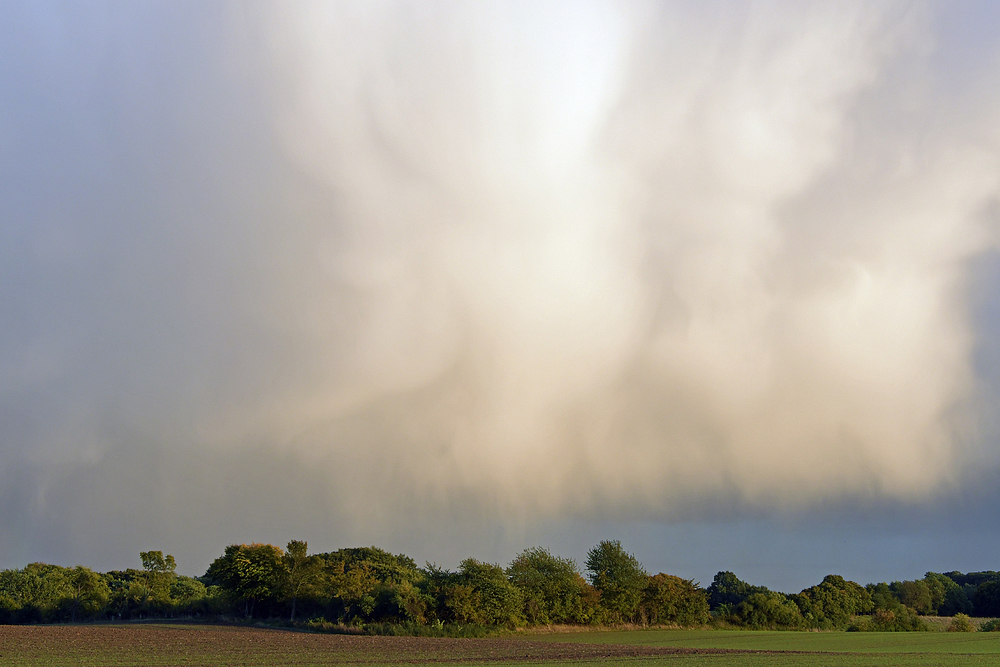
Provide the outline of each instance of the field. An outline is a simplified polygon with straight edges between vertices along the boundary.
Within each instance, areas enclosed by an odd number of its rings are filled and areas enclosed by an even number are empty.
[[[332,635],[235,626],[159,624],[114,625],[0,626],[0,666],[67,666],[110,667],[280,665],[284,666],[456,664],[469,665],[592,665],[626,662],[641,667],[776,667],[854,665],[913,665],[919,667],[949,667],[963,665],[1000,665],[1000,633],[844,633],[682,631],[587,632],[486,639],[453,639]]]

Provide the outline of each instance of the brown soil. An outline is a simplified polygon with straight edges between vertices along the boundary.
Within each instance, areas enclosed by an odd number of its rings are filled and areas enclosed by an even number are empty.
[[[0,626],[0,664],[31,665],[104,665],[127,666],[166,665],[321,665],[385,663],[442,663],[612,659],[699,653],[704,654],[728,653],[723,650],[545,642],[506,638],[468,639],[331,635],[248,627],[150,624],[136,625]]]

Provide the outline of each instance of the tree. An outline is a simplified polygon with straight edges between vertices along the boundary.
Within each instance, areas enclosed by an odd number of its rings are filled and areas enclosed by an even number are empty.
[[[895,592],[901,603],[917,611],[919,614],[924,615],[931,613],[932,609],[932,605],[931,590],[925,581],[921,580],[908,580],[901,582],[897,581],[890,583],[890,588]]]
[[[724,609],[733,612],[746,598],[755,593],[766,593],[770,591],[765,587],[751,585],[741,580],[733,573],[729,571],[720,571],[715,576],[712,583],[707,590],[710,610]]]
[[[205,585],[197,579],[179,574],[175,579],[170,588],[170,597],[173,605],[187,613],[192,613],[199,608],[197,605],[203,605],[206,597],[208,597],[208,592]]]
[[[432,599],[418,588],[425,583],[426,575],[418,568],[412,559],[402,554],[395,555],[376,547],[344,548],[315,556],[320,562],[321,573],[315,589],[329,596],[328,616],[337,616],[346,622],[353,620],[424,620]]]
[[[870,592],[855,582],[845,580],[841,575],[827,575],[820,584],[804,590],[793,598],[806,622],[813,627],[825,628],[842,627],[847,625],[853,615],[871,612],[874,606]]]
[[[291,598],[291,606],[290,621],[294,622],[298,597],[317,579],[320,571],[320,562],[317,558],[307,555],[307,542],[293,540],[288,542],[283,559],[287,581],[288,593]]]
[[[28,565],[19,572],[16,583],[17,597],[21,603],[18,615],[20,622],[45,622],[51,620],[58,613],[61,601],[73,596],[72,586],[69,580],[71,570],[62,567],[36,562]]]
[[[325,563],[325,567],[332,567],[339,563],[343,563],[345,572],[355,568],[364,568],[377,582],[389,582],[394,583],[413,582],[421,577],[420,572],[413,559],[402,554],[395,555],[376,547],[346,548],[333,552],[317,554],[316,557]]]
[[[235,601],[244,603],[244,615],[252,619],[255,605],[262,601],[273,601],[280,592],[284,579],[283,551],[278,547],[267,544],[229,545],[222,556],[218,558],[210,565],[205,577],[212,583],[221,586]]]
[[[662,573],[648,577],[640,609],[645,621],[651,624],[673,624],[683,626],[693,626],[706,624],[710,617],[707,596],[704,590],[692,581],[671,575]]]
[[[500,625],[517,626],[523,624],[522,607],[522,596],[520,590],[508,580],[502,568],[496,564],[485,563],[469,557],[461,562],[458,573],[459,585],[467,589],[468,594],[477,609],[471,614],[465,613],[469,620],[484,625]]]
[[[602,606],[612,622],[630,621],[635,618],[643,593],[648,575],[634,556],[623,549],[620,542],[616,541],[603,541],[589,551],[586,566],[590,576],[591,583],[600,593]]]
[[[162,551],[140,552],[140,558],[143,565],[143,575],[141,581],[142,606],[146,606],[150,600],[161,605],[170,605],[170,589],[176,578],[175,570],[176,566],[175,558],[171,555],[164,556]]]
[[[947,575],[931,572],[927,572],[924,579],[932,593],[932,610],[937,614],[943,616],[953,616],[958,613],[971,614],[973,610],[973,606],[964,589]]]
[[[368,616],[374,609],[376,601],[373,594],[380,582],[372,573],[369,565],[363,562],[350,565],[345,560],[339,560],[327,566],[324,572],[326,588],[331,600],[331,607],[338,609],[337,613],[343,621],[349,621],[352,616]]]
[[[978,585],[973,601],[975,610],[977,616],[995,617],[1000,616],[1000,581],[996,580],[988,580]]]
[[[538,547],[520,552],[507,568],[507,576],[510,582],[521,591],[524,603],[523,613],[529,623],[536,624],[586,622],[590,618],[585,608],[586,590],[589,586],[577,570],[576,563],[571,559],[566,559],[555,556],[545,549]]]
[[[70,571],[68,578],[70,595],[68,599],[70,610],[70,622],[76,622],[77,614],[81,608],[90,615],[100,612],[107,603],[110,593],[108,586],[102,577],[88,568],[78,565]]]
[[[802,623],[803,618],[798,606],[784,594],[767,590],[763,592],[756,592],[750,595],[740,603],[737,609],[737,616],[748,627],[758,629],[791,628],[799,627]]]

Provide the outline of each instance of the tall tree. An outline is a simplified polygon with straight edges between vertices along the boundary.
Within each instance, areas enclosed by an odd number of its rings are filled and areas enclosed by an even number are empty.
[[[255,605],[262,601],[272,601],[279,593],[284,582],[284,572],[283,553],[280,548],[269,544],[229,545],[223,554],[210,565],[205,575],[211,583],[221,586],[235,601],[244,603],[244,616],[252,619]]]
[[[69,601],[71,622],[76,622],[78,611],[82,608],[91,615],[103,609],[109,598],[110,590],[104,579],[98,574],[83,566],[77,566],[69,571],[68,579],[70,595]]]
[[[316,581],[320,572],[321,563],[316,557],[307,555],[307,541],[290,540],[287,545],[283,560],[287,582],[288,592],[291,598],[291,606],[290,621],[294,622],[295,618],[297,601],[300,595],[308,589],[312,583]]]
[[[140,558],[143,565],[142,585],[144,592],[142,603],[144,607],[150,601],[164,605],[170,603],[170,589],[176,578],[176,562],[172,555],[163,555],[162,551],[140,552]]]
[[[536,624],[585,622],[589,620],[590,612],[586,607],[588,585],[578,571],[575,561],[552,555],[548,550],[538,547],[525,550],[516,557],[507,568],[507,575],[511,583],[521,590],[524,601],[524,614],[529,623]]]
[[[616,622],[629,621],[634,618],[640,604],[648,575],[634,556],[624,550],[620,541],[605,541],[601,542],[588,552],[586,564],[592,585],[600,592],[602,606],[609,616],[609,620]]]
[[[715,576],[712,583],[707,590],[710,606],[713,610],[724,606],[730,611],[734,611],[746,598],[755,593],[764,593],[771,592],[765,587],[751,585],[739,579],[732,571],[720,571]]]

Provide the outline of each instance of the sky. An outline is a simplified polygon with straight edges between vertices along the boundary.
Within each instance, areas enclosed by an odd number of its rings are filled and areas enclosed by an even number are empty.
[[[9,2],[0,5],[0,539],[0,569],[41,561],[106,570],[138,567],[140,550],[172,552],[183,574],[200,575],[229,543],[308,541],[312,552],[372,544],[452,569],[466,556],[505,564],[526,547],[541,546],[581,563],[599,540],[618,539],[648,568],[707,583],[720,570],[791,593],[836,572],[861,583],[920,578],[927,571],[1000,569],[1000,123],[1000,6],[992,2],[298,2]]]

